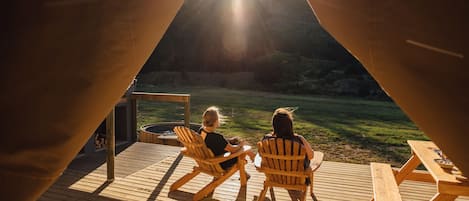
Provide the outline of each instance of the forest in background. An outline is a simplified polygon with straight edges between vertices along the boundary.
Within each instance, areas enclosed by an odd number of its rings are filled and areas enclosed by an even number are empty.
[[[386,95],[358,61],[350,54],[323,29],[315,18],[311,9],[305,0],[196,0],[186,0],[184,4],[138,76],[139,83],[147,84],[180,86],[189,85],[213,85],[218,87],[241,88],[296,94],[315,94],[356,96],[377,99],[389,99]]]

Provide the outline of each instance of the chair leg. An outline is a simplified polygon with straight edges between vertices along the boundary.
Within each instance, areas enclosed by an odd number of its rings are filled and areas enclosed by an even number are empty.
[[[313,178],[314,178],[312,173],[309,177],[310,181],[310,194],[314,201],[315,195],[314,197],[313,186],[314,183]]]
[[[200,173],[200,171],[195,169],[192,172],[187,174],[179,179],[170,186],[170,191],[173,191],[177,189],[189,181]]]
[[[318,201],[317,197],[313,194],[312,193],[312,197],[313,201]]]
[[[217,178],[210,183],[204,187],[198,192],[194,195],[193,200],[200,200],[209,194],[214,191],[214,189],[222,183],[227,179],[233,175],[238,169],[235,167],[233,167],[227,172],[223,175]]]
[[[301,201],[306,201],[307,189],[307,187],[302,193],[300,200]]]
[[[270,187],[271,201],[276,201],[274,190],[274,188],[272,187]]]
[[[265,196],[267,191],[269,188],[268,186],[264,184],[264,187],[259,196],[257,201],[263,201],[265,200]]]
[[[240,180],[241,186],[246,186],[247,184],[247,179],[245,167],[246,162],[245,157],[247,155],[243,154],[242,153],[241,157],[238,158],[238,165],[237,163],[240,173],[239,172],[240,176]]]
[[[310,183],[310,194],[313,200],[313,201],[317,201],[318,200],[314,193],[313,189],[314,181],[314,176],[312,172],[310,176],[309,175]]]

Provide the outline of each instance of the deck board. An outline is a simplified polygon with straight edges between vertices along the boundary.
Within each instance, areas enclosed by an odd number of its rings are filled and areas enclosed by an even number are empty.
[[[69,200],[101,200],[105,201],[122,200],[191,200],[192,196],[203,186],[210,182],[211,178],[204,175],[199,175],[176,191],[169,193],[169,186],[176,180],[192,170],[195,163],[190,158],[186,158],[179,155],[179,147],[142,143],[135,143],[119,153],[116,157],[116,180],[111,183],[106,183],[106,165],[104,161],[105,154],[101,153],[76,159],[56,182],[42,196],[39,200],[44,201]],[[372,186],[369,165],[364,165],[325,161],[315,175],[314,184],[314,190],[318,200],[325,201],[329,200],[334,201],[370,200],[372,193]],[[246,188],[240,188],[238,172],[215,190],[213,196],[203,200],[255,200],[262,189],[262,184],[265,177],[256,171],[252,163],[248,163],[247,170],[251,177]],[[401,184],[400,189],[403,200],[413,201],[428,200],[435,194],[436,188],[434,184],[414,181],[406,181]],[[275,200],[291,200],[286,190],[275,188]],[[456,201],[469,201],[469,197],[460,197]],[[270,201],[270,191],[266,196]],[[307,200],[313,200],[309,196]]]

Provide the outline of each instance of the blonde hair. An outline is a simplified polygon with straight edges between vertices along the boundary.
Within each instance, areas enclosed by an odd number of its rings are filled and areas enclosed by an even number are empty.
[[[292,112],[287,108],[278,108],[274,111],[273,116],[275,116],[279,114],[287,116],[289,119],[293,120],[293,112]]]
[[[202,125],[205,126],[211,127],[215,125],[215,122],[219,121],[220,116],[218,107],[212,106],[208,108],[204,111],[204,112],[202,116]]]

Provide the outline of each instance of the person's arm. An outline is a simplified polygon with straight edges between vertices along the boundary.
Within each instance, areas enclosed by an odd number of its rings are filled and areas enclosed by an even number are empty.
[[[237,145],[233,145],[229,143],[228,142],[225,148],[225,152],[226,151],[233,153],[237,152],[238,151],[243,147],[244,143],[244,141],[242,141]]]
[[[310,144],[303,136],[299,135],[296,135],[299,137],[303,144],[306,150],[306,154],[309,160],[313,159],[314,155],[314,152]]]

